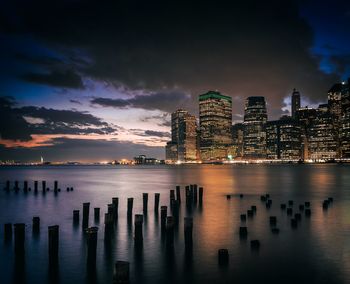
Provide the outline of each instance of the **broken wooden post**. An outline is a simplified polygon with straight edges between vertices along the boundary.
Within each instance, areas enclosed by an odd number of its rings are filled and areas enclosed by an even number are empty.
[[[180,187],[178,184],[176,187],[176,199],[180,204],[181,202],[181,194]]]
[[[130,219],[132,217],[133,207],[133,202],[134,198],[127,198],[127,217]]]
[[[203,199],[203,187],[199,187],[199,205],[202,205]]]
[[[100,208],[95,207],[94,210],[94,218],[95,222],[99,221],[100,217]]]
[[[229,261],[229,254],[227,249],[219,249],[218,252],[218,261],[219,265],[227,265]]]
[[[143,224],[143,215],[141,214],[136,214],[135,216],[134,227],[135,225],[134,234],[134,239],[136,244],[138,244],[142,243],[143,239],[143,232],[142,228]]]
[[[57,263],[58,261],[59,240],[59,227],[58,225],[48,226],[48,234],[49,258],[49,262],[52,263]]]
[[[40,217],[36,216],[34,218],[33,216],[32,225],[32,229],[33,233],[37,233],[35,234],[39,233],[40,229]]]
[[[24,243],[25,245],[25,224],[23,223],[18,223],[14,224],[14,237],[15,241],[14,245],[15,253],[16,255],[20,255],[24,254],[25,248]]]
[[[166,219],[166,246],[169,248],[173,247],[174,243],[174,220],[173,216],[168,216]]]
[[[164,231],[165,231],[166,226],[167,210],[167,206],[161,206],[161,230]]]
[[[148,193],[143,193],[143,213],[146,214],[147,214],[148,208]]]
[[[129,284],[129,262],[123,261],[116,261],[115,266],[115,268],[113,280],[113,284]]]
[[[158,214],[159,209],[160,193],[155,193],[154,204],[154,211]]]
[[[97,243],[98,231],[98,227],[91,227],[87,229],[86,228],[87,240],[87,261],[89,265],[95,265],[96,263],[96,257]]]
[[[89,211],[90,203],[88,202],[84,203],[83,204],[83,216],[82,227],[85,231],[86,228],[88,228],[89,222]]]

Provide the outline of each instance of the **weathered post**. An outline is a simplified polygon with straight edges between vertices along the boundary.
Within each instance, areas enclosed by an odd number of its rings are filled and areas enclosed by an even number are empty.
[[[188,250],[192,248],[193,242],[192,234],[193,228],[193,218],[191,217],[185,217],[184,220],[184,230],[185,246],[185,250]]]
[[[114,197],[112,198],[113,210],[113,215],[114,221],[117,221],[118,217],[119,200],[119,198],[115,197]]]
[[[24,181],[23,189],[25,193],[26,192],[28,191],[28,181]]]
[[[133,207],[133,202],[134,198],[127,198],[127,217],[130,218],[132,217]]]
[[[168,216],[166,219],[166,246],[169,248],[173,247],[174,243],[174,218],[172,216]]]
[[[94,208],[94,218],[95,222],[99,221],[100,217],[100,208],[96,208],[98,207]]]
[[[113,284],[129,284],[129,262],[123,261],[117,261],[115,264],[115,270],[113,280]]]
[[[10,181],[8,180],[7,179],[6,184],[5,190],[8,191],[10,190]]]
[[[33,216],[32,225],[32,229],[33,233],[37,233],[35,234],[39,233],[40,229],[40,217],[36,216],[34,218]]]
[[[112,231],[113,231],[113,217],[111,213],[105,213],[105,218],[104,222],[105,226],[105,240],[108,240],[110,236]]]
[[[11,241],[12,239],[12,225],[11,223],[8,223],[4,224],[4,242],[7,243]]]
[[[37,193],[38,191],[38,181],[34,181],[34,192]]]
[[[143,193],[143,210],[144,214],[147,214],[148,208],[148,193]]]
[[[85,231],[86,228],[88,228],[89,222],[89,213],[90,203],[88,202],[84,203],[83,204],[83,216],[82,227]]]
[[[86,230],[87,238],[87,261],[89,265],[95,265],[96,263],[96,257],[97,243],[98,231],[98,227],[91,227]]]
[[[229,261],[229,254],[227,249],[219,249],[218,252],[218,259],[219,265],[227,265]]]
[[[175,190],[170,190],[170,200],[169,200],[171,208],[172,209],[173,200],[174,202],[175,200]]]
[[[158,214],[159,209],[160,193],[155,193],[154,206],[154,211]]]
[[[75,224],[79,223],[79,210],[73,210],[73,223]]]
[[[24,254],[25,249],[24,245],[25,241],[25,224],[23,223],[16,223],[18,224],[14,224],[14,236],[15,242],[14,246],[15,250],[15,254],[18,255]]]
[[[56,179],[54,182],[54,191],[57,192],[58,190],[58,182]]]
[[[143,241],[143,232],[142,228],[143,224],[143,215],[141,214],[136,214],[135,216],[134,227],[135,225],[134,236],[135,244],[141,244]]]
[[[197,188],[198,188],[197,184],[194,184],[193,189],[193,200],[195,204],[197,204],[198,198],[198,192]]]
[[[202,205],[203,199],[203,187],[199,187],[199,204]]]
[[[15,181],[14,190],[17,191],[19,190],[19,184],[18,186],[19,182],[17,181]]]
[[[42,182],[42,192],[45,193],[46,193],[46,182],[44,179]]]
[[[166,226],[167,210],[167,206],[161,206],[161,230],[164,231],[165,231]]]
[[[49,250],[49,259],[50,263],[57,263],[58,261],[59,240],[59,227],[58,225],[48,226],[48,236],[49,242],[48,240]]]
[[[243,226],[241,226],[239,230],[239,234],[240,238],[247,238],[248,232],[247,227]]]
[[[180,187],[178,184],[176,187],[176,199],[180,204],[181,202],[181,194]]]

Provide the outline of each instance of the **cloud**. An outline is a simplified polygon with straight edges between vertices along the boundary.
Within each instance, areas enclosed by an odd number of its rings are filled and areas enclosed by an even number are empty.
[[[81,77],[73,70],[69,70],[63,71],[56,70],[48,73],[28,73],[21,76],[22,79],[28,82],[32,83],[48,85],[55,87],[71,88],[78,89],[83,89],[84,87]]]
[[[125,108],[139,108],[149,110],[159,110],[167,112],[173,112],[176,108],[188,106],[191,102],[191,98],[188,94],[181,92],[177,92],[174,91],[170,92],[162,92],[152,93],[148,95],[137,95],[131,98],[125,99],[97,98],[95,98],[90,101],[92,104],[99,105],[104,107]]]
[[[74,110],[64,110],[50,109],[42,107],[27,106],[19,107],[14,107],[16,103],[14,100],[7,97],[0,97],[0,120],[7,123],[0,123],[0,129],[1,139],[8,140],[30,141],[32,139],[31,135],[36,134],[98,134],[102,135],[107,134],[116,134],[118,130],[118,127],[107,123],[101,119],[88,113]]]
[[[163,138],[170,138],[170,136],[171,136],[169,132],[159,131],[150,130],[146,130],[144,133],[146,135],[151,136],[155,136]]]
[[[69,100],[69,101],[74,104],[77,104],[82,105],[82,103],[80,101],[72,99]]]
[[[97,1],[55,1],[14,1],[13,8],[17,21],[3,19],[3,30],[9,32],[24,33],[29,32],[53,48],[66,55],[75,51],[75,61],[80,58],[85,64],[74,67],[84,76],[137,90],[159,91],[176,89],[192,95],[192,106],[197,104],[197,95],[211,89],[217,89],[227,95],[243,98],[232,106],[234,113],[243,112],[243,99],[249,96],[262,95],[267,98],[270,113],[277,114],[283,106],[283,98],[296,87],[313,102],[326,101],[326,92],[333,83],[339,80],[338,74],[326,74],[319,69],[319,59],[310,53],[314,37],[313,31],[306,21],[300,16],[299,10],[301,1],[282,1],[278,0],[266,1],[255,0],[245,1],[233,1],[217,0],[214,5],[210,0],[180,1],[162,1],[158,0],[142,3],[131,1],[105,1],[101,3]],[[158,105],[149,98],[136,97],[134,102],[118,98],[113,100],[101,97],[92,102],[105,106],[124,108],[132,106],[173,111],[171,104],[175,101],[169,100],[168,106]],[[34,81],[47,82],[51,77],[34,77]]]

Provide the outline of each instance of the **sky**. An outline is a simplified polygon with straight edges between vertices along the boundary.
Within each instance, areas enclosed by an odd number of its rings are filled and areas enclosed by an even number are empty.
[[[350,5],[343,1],[288,1],[249,1],[198,1],[168,0],[133,1],[25,0],[2,0],[0,7],[0,160],[39,161],[42,155],[46,161],[109,161],[144,154],[151,157],[164,158],[166,141],[170,140],[170,113],[182,107],[198,117],[198,95],[213,89],[233,98],[233,121],[238,122],[242,120],[245,99],[250,96],[265,96],[270,121],[290,112],[290,96],[294,87],[302,94],[302,105],[316,106],[327,101],[327,92],[333,84],[350,78]]]

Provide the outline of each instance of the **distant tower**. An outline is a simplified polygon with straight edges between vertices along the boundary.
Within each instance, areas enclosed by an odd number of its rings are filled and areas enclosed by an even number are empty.
[[[44,163],[44,159],[41,155],[40,161],[42,165]]]
[[[296,112],[299,108],[300,110],[300,95],[299,91],[298,91],[294,88],[293,90],[291,102],[291,114],[294,119],[295,117]]]

